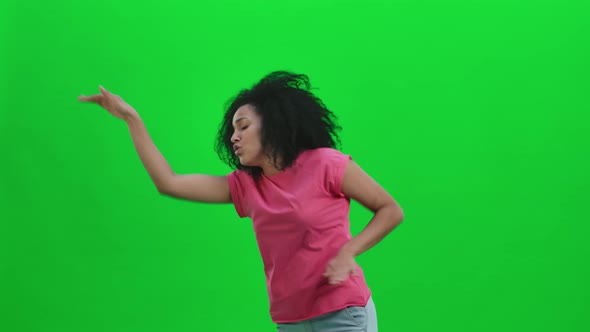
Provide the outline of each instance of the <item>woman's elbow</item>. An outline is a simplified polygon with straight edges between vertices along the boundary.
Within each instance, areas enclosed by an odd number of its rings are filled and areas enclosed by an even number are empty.
[[[393,201],[388,205],[390,208],[391,213],[390,215],[390,219],[391,219],[393,224],[396,226],[401,223],[404,219],[404,213],[402,209],[397,202]]]

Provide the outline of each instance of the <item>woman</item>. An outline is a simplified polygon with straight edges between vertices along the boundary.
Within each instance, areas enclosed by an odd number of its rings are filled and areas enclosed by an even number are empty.
[[[268,75],[250,89],[241,91],[228,107],[219,130],[216,150],[220,158],[236,170],[224,177],[199,174],[177,175],[153,143],[138,113],[119,97],[100,87],[100,94],[79,97],[80,101],[97,103],[117,118],[126,121],[138,155],[160,193],[178,198],[201,202],[232,203],[240,217],[251,217],[264,265],[272,320],[281,332],[302,331],[360,331],[377,332],[376,311],[362,269],[355,263],[355,257],[374,246],[402,221],[403,213],[396,201],[349,157],[335,149],[339,127],[332,112],[311,92],[308,76],[279,71]],[[360,234],[353,238],[350,233],[348,216],[350,199],[356,200],[374,213],[373,218]]]

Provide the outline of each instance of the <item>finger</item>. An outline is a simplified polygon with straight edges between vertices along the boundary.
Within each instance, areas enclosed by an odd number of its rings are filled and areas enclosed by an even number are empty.
[[[327,269],[325,273],[324,274],[324,275],[329,277],[331,276],[333,277],[338,275],[338,272],[336,270],[332,269]]]
[[[348,277],[344,274],[341,273],[337,274],[333,274],[330,276],[330,280],[334,282],[332,283],[339,283],[345,280]]]
[[[106,96],[110,96],[113,94],[111,93],[105,89],[101,84],[99,87],[99,88],[102,94]]]
[[[87,102],[98,102],[101,97],[102,99],[102,95],[96,95],[88,96],[82,95],[78,97],[79,102],[80,101]]]
[[[335,285],[341,284],[343,280],[337,279],[331,279],[330,282],[330,284]]]

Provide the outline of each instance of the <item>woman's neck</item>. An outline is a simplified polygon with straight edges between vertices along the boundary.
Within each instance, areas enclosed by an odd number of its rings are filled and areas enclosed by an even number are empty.
[[[268,158],[265,163],[261,166],[263,173],[266,176],[273,176],[283,171],[283,169],[277,168],[270,158]],[[281,158],[277,158],[277,165],[281,165]]]

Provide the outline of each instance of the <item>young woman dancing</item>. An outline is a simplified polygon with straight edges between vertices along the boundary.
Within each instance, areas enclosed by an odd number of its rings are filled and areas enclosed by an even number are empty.
[[[398,203],[348,156],[337,150],[339,127],[332,112],[311,92],[308,76],[278,70],[269,74],[252,87],[239,92],[227,109],[219,130],[215,148],[218,156],[235,170],[224,176],[197,174],[176,174],[152,141],[138,113],[120,97],[100,87],[100,94],[79,97],[79,101],[97,103],[114,116],[126,122],[139,157],[160,193],[178,198],[201,202],[233,203],[238,216],[251,218],[265,271],[271,318],[281,332],[311,331],[332,332],[377,332],[377,315],[370,291],[361,268],[354,258],[377,244],[403,220],[403,213]],[[351,198],[375,213],[366,227],[354,238],[350,233],[349,210]]]

